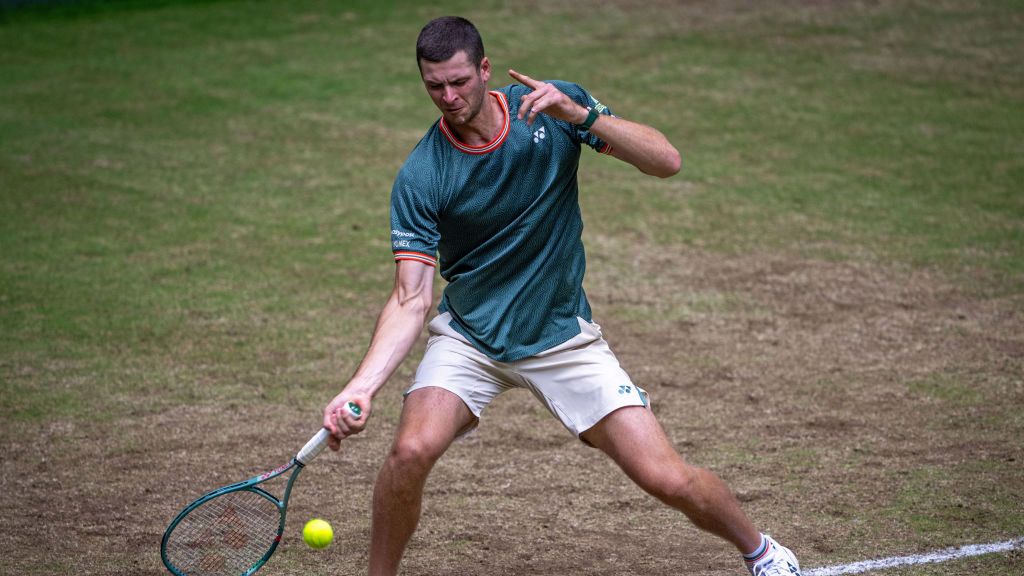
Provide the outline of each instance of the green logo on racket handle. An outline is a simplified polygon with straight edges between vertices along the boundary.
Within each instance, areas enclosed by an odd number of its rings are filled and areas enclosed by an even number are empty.
[[[349,401],[346,406],[348,410],[353,416],[357,420],[361,418],[362,410],[356,403]]]

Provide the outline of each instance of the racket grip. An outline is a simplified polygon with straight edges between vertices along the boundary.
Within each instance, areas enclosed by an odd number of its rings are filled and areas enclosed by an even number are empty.
[[[298,453],[295,458],[298,462],[304,465],[307,464],[319,455],[326,446],[331,433],[325,428],[321,428],[320,431],[309,440]]]
[[[316,458],[323,450],[327,444],[330,434],[329,430],[323,428],[307,442],[295,457],[298,462],[304,465]],[[361,418],[362,412],[361,408],[353,402],[349,402],[345,407],[348,412],[354,416],[357,420]]]

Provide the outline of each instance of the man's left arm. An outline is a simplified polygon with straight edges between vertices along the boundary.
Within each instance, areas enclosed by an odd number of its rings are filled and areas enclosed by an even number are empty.
[[[612,146],[611,155],[633,165],[646,174],[666,178],[675,174],[681,169],[681,158],[678,151],[661,132],[652,127],[613,116],[599,114],[589,128],[589,132]],[[553,117],[579,126],[585,123],[589,114],[588,109],[573,100],[551,84],[535,80],[513,70],[508,70],[511,77],[533,90],[520,100],[519,119],[525,118],[531,124],[539,112]]]
[[[660,131],[648,126],[617,117],[602,114],[598,116],[589,131],[612,146],[610,155],[633,165],[646,174],[666,178],[677,174],[681,167],[681,157],[677,150]],[[583,112],[588,113],[584,107]]]

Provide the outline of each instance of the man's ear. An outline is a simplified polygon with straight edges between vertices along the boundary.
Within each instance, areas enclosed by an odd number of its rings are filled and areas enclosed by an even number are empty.
[[[491,75],[491,66],[488,58],[484,56],[481,61],[480,66],[480,77],[485,85],[489,80]]]

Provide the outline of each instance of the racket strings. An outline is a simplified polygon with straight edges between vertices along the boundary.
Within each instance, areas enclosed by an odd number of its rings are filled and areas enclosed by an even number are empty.
[[[185,516],[172,532],[167,544],[167,557],[179,570],[189,575],[202,576],[240,575],[261,560],[277,539],[280,522],[280,511],[275,503],[260,495],[250,491],[239,491],[223,494],[203,504]]]

